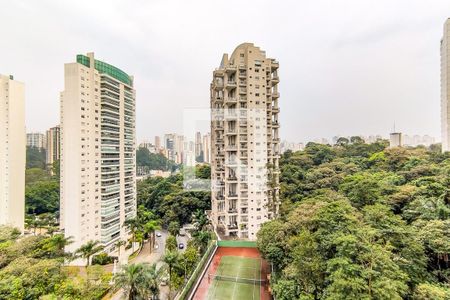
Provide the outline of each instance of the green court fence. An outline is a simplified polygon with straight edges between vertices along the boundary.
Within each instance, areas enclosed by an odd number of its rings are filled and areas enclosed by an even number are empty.
[[[217,243],[219,247],[230,247],[249,248],[256,248],[257,246],[255,241],[234,240],[233,240],[222,240]]]
[[[192,291],[193,286],[197,281],[199,276],[201,275],[204,268],[214,251],[217,247],[216,242],[216,240],[212,240],[209,245],[203,256],[195,269],[184,287],[180,294],[174,299],[178,299],[183,300],[188,299],[189,296]]]

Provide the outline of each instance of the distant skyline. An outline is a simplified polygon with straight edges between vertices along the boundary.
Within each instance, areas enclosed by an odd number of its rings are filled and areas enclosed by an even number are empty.
[[[280,132],[282,140],[305,141],[338,135],[388,135],[395,121],[397,131],[413,134],[430,135],[440,140],[440,66],[439,45],[445,20],[450,16],[450,1],[444,1],[388,1],[259,1],[256,7],[253,1],[138,1],[132,3],[117,1],[1,1],[0,18],[3,22],[1,55],[0,72],[25,83],[27,132],[43,132],[59,123],[59,94],[64,88],[64,64],[74,62],[76,55],[93,51],[99,59],[115,65],[134,77],[137,94],[137,142],[168,132],[183,133],[181,117],[185,108],[209,108],[209,87],[212,71],[217,67],[224,52],[230,53],[241,42],[251,42],[265,50],[269,57],[276,57],[280,63]]]

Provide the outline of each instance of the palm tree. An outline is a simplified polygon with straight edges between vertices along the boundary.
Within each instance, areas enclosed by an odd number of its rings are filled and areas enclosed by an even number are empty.
[[[155,263],[151,266],[144,264],[131,264],[123,266],[121,272],[115,275],[115,285],[117,289],[123,289],[128,300],[146,299],[150,297],[159,296],[159,281]]]
[[[79,257],[85,258],[87,262],[86,267],[88,267],[90,263],[90,260],[91,256],[103,250],[105,248],[101,245],[100,245],[99,241],[91,241],[93,240],[89,241],[74,252],[79,256],[77,257]]]
[[[177,251],[176,250],[174,251],[167,251],[163,258],[163,262],[167,264],[169,269],[169,298],[170,300],[171,290],[172,271],[174,267],[178,262],[179,260],[179,255]]]
[[[149,289],[152,295],[152,298],[158,299],[159,294],[160,278],[160,277],[156,268],[156,264],[151,264],[148,271],[148,281]]]
[[[198,231],[193,234],[193,244],[198,248],[200,253],[203,253],[206,249],[210,240],[211,240],[211,232],[203,230],[202,231]]]
[[[160,223],[158,220],[150,220],[152,221],[148,221],[144,226],[144,230],[147,235],[148,235],[149,239],[150,253],[153,251],[155,242],[155,231],[160,229],[161,228]]]
[[[72,243],[73,243],[73,237],[66,237],[62,234],[56,234],[49,238],[45,246],[46,250],[50,252],[54,253],[58,256],[63,256],[65,255],[64,250],[66,246]]]
[[[121,251],[121,247],[125,245],[126,243],[126,241],[122,240],[118,240],[115,244],[115,245],[118,249],[118,255],[120,258]]]
[[[193,224],[196,230],[199,231],[204,230],[205,228],[209,223],[209,221],[205,213],[201,210],[198,210],[194,212],[192,217],[193,221]]]
[[[131,231],[132,237],[132,251],[134,254],[134,244],[136,241],[136,236],[137,232],[141,229],[141,225],[139,220],[136,216],[135,218],[129,219],[128,219],[124,222],[124,226],[125,226]]]

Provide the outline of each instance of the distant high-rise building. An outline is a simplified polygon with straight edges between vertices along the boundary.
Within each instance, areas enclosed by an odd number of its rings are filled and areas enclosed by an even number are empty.
[[[154,143],[155,147],[158,152],[161,150],[161,141],[160,136],[155,136]]]
[[[201,161],[198,162],[203,162],[202,153],[203,148],[202,143],[202,137],[201,132],[196,132],[195,139],[195,155],[196,159],[199,158],[201,158]]]
[[[176,158],[175,162],[179,164],[183,163],[184,154],[184,147],[185,137],[182,135],[177,135],[175,141],[175,146],[174,144],[176,154]]]
[[[135,123],[135,91],[133,85],[133,77],[114,66],[94,58],[93,52],[86,55],[77,55],[76,62],[65,64],[65,88],[61,95],[61,200],[60,223],[66,237],[73,237],[74,242],[67,247],[70,252],[91,240],[98,240],[104,247],[106,253],[117,253],[115,244],[119,239],[128,240],[129,230],[123,225],[126,220],[136,217],[136,190]]]
[[[210,150],[211,142],[211,134],[209,133],[203,136],[202,150],[203,158],[203,162],[208,163],[212,162],[211,161],[211,154]]]
[[[401,147],[402,145],[402,134],[399,132],[392,132],[394,133],[390,133],[390,148]]]
[[[25,113],[25,99],[24,84],[14,80],[12,76],[8,76],[0,75],[0,225],[12,225],[23,231],[24,227],[25,201],[25,178],[26,152]]]
[[[441,40],[440,50],[441,54],[441,120],[442,142],[442,152],[450,151],[450,79],[449,81],[450,76],[449,72],[450,64],[450,23],[450,19],[447,19],[444,25],[444,32],[443,36]]]
[[[41,149],[46,148],[46,140],[44,134],[35,132],[36,133],[28,133],[26,134],[27,140],[27,146],[30,147],[35,147]]]
[[[176,151],[175,147],[176,143],[176,134],[165,134],[164,137],[164,148],[166,149],[165,154],[165,155],[169,160],[176,161]]]
[[[214,71],[210,90],[212,115],[211,128],[211,144],[212,204],[212,223],[219,233],[227,236],[255,240],[256,234],[263,223],[277,216],[279,204],[279,122],[278,61],[267,58],[266,53],[248,42],[238,46],[230,56],[224,54],[219,68]]]
[[[46,135],[46,161],[47,165],[53,165],[54,162],[59,160],[60,158],[60,126],[58,125],[47,130]]]

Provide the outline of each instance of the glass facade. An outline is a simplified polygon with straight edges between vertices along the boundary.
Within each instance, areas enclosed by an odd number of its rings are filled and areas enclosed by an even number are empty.
[[[132,86],[133,84],[132,78],[127,74],[121,70],[107,63],[103,62],[99,60],[95,60],[95,68],[99,73],[103,73],[108,75],[118,80],[127,85]],[[79,54],[81,55],[77,55],[77,63],[79,63],[87,67],[90,67],[90,58],[84,55]]]

